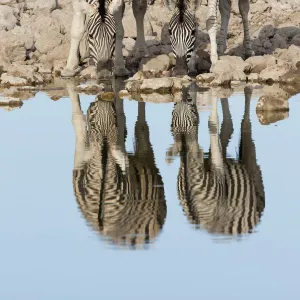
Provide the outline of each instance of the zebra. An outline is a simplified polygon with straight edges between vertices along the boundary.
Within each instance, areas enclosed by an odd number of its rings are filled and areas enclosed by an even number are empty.
[[[195,101],[194,92],[185,92],[182,102],[176,103],[173,112],[171,129],[175,143],[167,150],[168,162],[172,160],[174,155],[180,154],[180,166],[178,176],[178,197],[189,222],[197,228],[201,228],[214,235],[219,235],[223,237],[237,237],[252,233],[260,221],[265,205],[265,194],[261,171],[256,161],[256,152],[251,132],[250,111],[251,88],[245,87],[245,106],[243,119],[241,125],[241,133],[238,159],[226,158],[226,149],[233,131],[233,127],[227,98],[221,99],[223,114],[223,122],[219,136],[217,105],[217,97],[213,97],[211,114],[209,118],[210,150],[208,154],[204,153],[198,143],[198,122],[199,118]]]
[[[160,234],[165,221],[167,210],[162,178],[156,165],[145,114],[145,103],[138,103],[138,115],[135,127],[135,149],[134,154],[127,154],[125,149],[126,129],[122,99],[111,102],[102,100],[99,95],[88,109],[86,120],[81,110],[79,96],[75,93],[73,88],[69,88],[69,94],[72,101],[72,117],[76,138],[75,156],[73,174],[73,182],[74,192],[79,208],[89,225],[106,240],[116,245],[134,248],[145,247],[152,242]]]
[[[176,10],[173,15],[169,24],[169,31],[172,48],[174,55],[179,57],[176,61],[177,68],[186,69],[192,52],[194,51],[196,36],[195,23],[195,12],[201,4],[203,0],[194,0],[191,4],[189,0],[176,0]],[[218,51],[221,56],[226,52],[227,45],[226,41],[231,7],[231,0],[208,0],[208,15],[206,21],[206,26],[211,44],[211,49],[210,58],[213,66],[218,60]],[[254,51],[252,49],[250,40],[248,14],[249,14],[250,0],[239,0],[238,2],[240,14],[241,14],[244,28],[244,40],[245,54],[246,58],[255,55]],[[221,15],[221,27],[219,45],[219,49],[217,49],[217,42],[216,38],[217,32],[217,10],[218,4]],[[165,6],[171,10],[170,4],[170,0],[164,0]],[[179,44],[179,42],[183,42],[182,47],[174,47],[174,45]],[[184,68],[182,68],[182,61],[186,60]],[[190,9],[194,14],[192,14],[189,10]],[[178,17],[178,15],[183,17]]]
[[[85,32],[88,31],[88,42],[91,56],[96,66],[98,71],[100,71],[99,76],[104,78],[112,76],[112,57],[114,52],[115,56],[113,70],[114,76],[128,76],[129,72],[126,68],[122,53],[124,30],[122,22],[125,6],[124,0],[72,0],[73,10],[73,16],[71,32],[71,44],[66,66],[61,73],[61,77],[72,77],[79,73],[80,69],[79,47]],[[140,57],[147,54],[147,49],[145,41],[144,28],[144,17],[147,7],[147,0],[132,0],[132,7],[134,16],[136,21],[137,37],[135,46],[136,52],[136,57]],[[85,20],[87,15],[88,21]],[[149,4],[153,4],[152,0]],[[85,30],[85,22],[87,25]]]

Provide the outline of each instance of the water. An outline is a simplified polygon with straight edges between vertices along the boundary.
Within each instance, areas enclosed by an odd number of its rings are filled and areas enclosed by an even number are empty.
[[[177,180],[180,164],[180,155],[174,156],[172,164],[166,153],[175,140],[171,132],[172,113],[175,103],[145,103],[146,124],[140,121],[139,136],[147,139],[147,125],[151,144],[135,156],[135,127],[139,109],[141,120],[143,115],[143,104],[127,100],[123,103],[127,129],[126,148],[131,165],[130,178],[144,178],[136,176],[148,167],[150,178],[156,183],[146,191],[156,195],[155,208],[150,205],[142,209],[133,194],[129,201],[132,214],[125,218],[121,226],[113,227],[115,219],[102,217],[103,224],[102,232],[97,231],[97,217],[93,225],[79,208],[74,194],[73,183],[74,158],[76,141],[72,119],[72,102],[69,97],[54,102],[42,91],[32,99],[25,101],[22,108],[9,112],[0,109],[1,139],[1,195],[0,228],[1,250],[0,299],[173,299],[271,299],[296,298],[300,291],[298,281],[300,244],[299,240],[300,212],[298,173],[300,162],[298,155],[300,137],[298,112],[300,107],[300,94],[290,98],[290,110],[288,118],[267,126],[261,125],[255,111],[258,96],[253,95],[250,104],[250,115],[252,134],[256,152],[257,167],[261,172],[264,191],[264,209],[260,218],[255,217],[253,232],[249,234],[225,235],[220,231],[231,228],[241,231],[239,226],[226,224],[226,209],[219,207],[219,214],[215,221],[199,227],[196,210],[191,209],[190,219],[185,215],[177,194]],[[227,158],[237,158],[246,96],[241,92],[232,95],[228,100],[234,132],[227,147]],[[193,152],[197,157],[209,151],[210,136],[208,128],[208,119],[212,110],[211,103],[200,110],[198,140],[201,149]],[[145,236],[121,236],[150,216],[144,213],[152,209],[153,217]],[[96,96],[81,96],[81,108],[85,114]],[[119,168],[119,175],[124,162],[121,147],[114,157],[119,159],[118,167],[112,162],[109,168]],[[217,101],[220,128],[223,120],[221,100]],[[187,191],[195,180],[187,168]],[[80,117],[79,111],[74,111],[76,96],[73,100],[73,112],[78,121]],[[74,162],[80,167],[81,150]],[[185,134],[186,147],[193,145]],[[85,133],[78,125],[78,137]],[[100,188],[99,183],[96,187],[96,195]],[[135,211],[143,213],[142,219]],[[136,191],[142,186],[136,183]],[[138,163],[143,166],[138,172]],[[190,200],[197,206],[198,201]],[[250,224],[245,221],[243,228]],[[80,150],[80,138],[77,144]],[[154,167],[152,153],[155,159]]]

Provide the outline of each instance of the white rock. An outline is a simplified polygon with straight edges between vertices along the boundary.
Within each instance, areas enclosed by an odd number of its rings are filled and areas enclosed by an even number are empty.
[[[8,73],[3,73],[1,77],[1,84],[4,85],[20,86],[25,85],[27,84],[27,80],[23,78],[17,77],[12,76],[7,74]]]

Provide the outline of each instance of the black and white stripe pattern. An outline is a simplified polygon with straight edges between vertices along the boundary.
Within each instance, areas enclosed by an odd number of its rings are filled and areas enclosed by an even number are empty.
[[[173,53],[177,60],[176,64],[178,64],[181,59],[181,65],[185,65],[185,69],[188,64],[193,53],[196,39],[196,29],[195,16],[188,10],[184,0],[178,0],[177,7],[169,23],[169,28],[170,40]]]
[[[194,14],[203,1],[199,0],[163,0],[164,4],[170,9],[170,2],[176,2],[176,10],[170,22],[170,33],[172,48],[175,55],[181,57],[184,55],[189,56],[195,43],[194,25],[193,24],[195,21],[192,14]],[[207,8],[208,12],[206,19],[206,27],[211,43],[210,56],[212,64],[215,64],[218,59],[218,53],[222,56],[227,48],[227,40],[228,26],[230,17],[231,5],[232,0],[208,0]],[[250,5],[250,0],[238,0],[238,6],[242,18],[244,33],[244,39],[243,43],[245,48],[245,57],[247,57],[255,55],[251,47],[248,16]],[[221,25],[219,47],[217,45],[217,11],[219,7],[221,15]],[[181,47],[176,46],[177,40],[182,45]],[[182,28],[179,30],[174,30],[178,28]]]
[[[190,130],[194,127],[193,123],[187,125],[186,130],[179,129],[185,121],[180,120],[180,116],[185,116],[181,112],[181,107],[176,105],[173,114],[172,130],[175,142],[172,153],[179,151],[181,162],[178,177],[178,195],[185,213],[191,223],[215,234],[235,236],[251,233],[259,222],[265,205],[265,199],[261,171],[257,164],[255,147],[251,135],[251,125],[249,117],[250,99],[250,93],[246,90],[245,112],[241,127],[241,137],[239,149],[239,156],[238,160],[226,158],[226,148],[233,129],[227,99],[222,99],[223,115],[223,122],[220,137],[218,131],[217,115],[211,117],[209,123],[211,147],[208,157],[204,158],[204,154],[198,143],[198,135],[197,130]],[[196,120],[198,114],[195,109],[185,109],[190,115],[187,120]]]
[[[115,20],[113,16],[107,9],[111,1],[112,0],[86,0],[87,3],[95,8],[95,12],[91,15],[89,17],[87,21],[88,43],[91,58],[96,66],[100,61],[108,60],[112,58],[114,54],[116,38],[116,24]]]
[[[135,128],[135,154],[128,154],[128,167],[124,173],[117,162],[114,150],[121,129],[117,127],[117,114],[114,103],[98,100],[90,106],[87,117],[87,143],[91,151],[90,158],[79,168],[75,168],[73,172],[73,183],[75,195],[80,209],[88,223],[106,239],[115,244],[133,247],[144,246],[153,241],[162,229],[166,216],[166,204],[162,179],[155,164],[153,151],[149,138],[149,130],[145,118],[144,107],[146,103],[139,103],[139,116]]]

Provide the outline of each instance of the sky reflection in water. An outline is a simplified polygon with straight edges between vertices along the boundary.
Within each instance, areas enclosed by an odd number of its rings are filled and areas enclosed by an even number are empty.
[[[236,239],[217,238],[206,230],[195,230],[184,213],[177,194],[177,178],[181,159],[175,156],[173,164],[166,164],[166,151],[175,142],[171,132],[172,113],[175,103],[161,104],[146,103],[145,109],[150,141],[153,149],[155,164],[162,178],[167,211],[162,230],[145,251],[133,251],[129,248],[119,247],[105,241],[97,231],[91,230],[78,207],[73,191],[72,174],[74,165],[75,137],[72,121],[71,99],[67,98],[55,102],[48,99],[46,94],[39,92],[34,99],[25,102],[21,109],[10,112],[0,111],[1,135],[1,193],[0,232],[1,244],[0,299],[11,299],[163,299],[167,298],[180,299],[253,299],[294,297],[300,293],[298,286],[299,252],[300,246],[298,229],[300,225],[298,193],[298,171],[299,167],[298,150],[300,137],[298,112],[300,103],[299,94],[291,98],[289,118],[266,127],[260,124],[255,113],[257,98],[252,96],[250,111],[252,138],[255,143],[257,161],[262,173],[265,196],[265,208],[260,222],[251,235]],[[232,118],[234,132],[227,149],[227,157],[237,157],[245,100],[244,95],[240,93],[230,97],[228,101]],[[123,101],[127,128],[126,149],[129,154],[134,152],[134,131],[138,113],[138,103],[134,101]],[[209,109],[199,113],[198,141],[204,152],[208,152],[210,139],[208,127]],[[86,112],[95,96],[81,96],[82,110]],[[218,103],[219,127],[223,121],[220,99]]]

